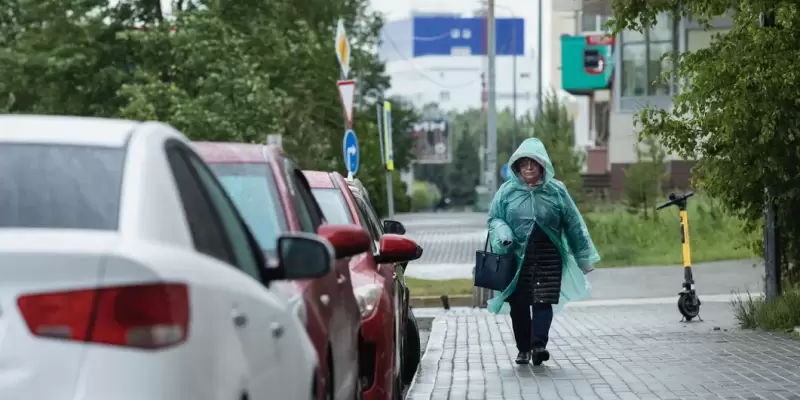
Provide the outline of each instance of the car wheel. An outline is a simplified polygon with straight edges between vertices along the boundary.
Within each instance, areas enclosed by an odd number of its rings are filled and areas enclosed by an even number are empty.
[[[396,377],[394,380],[393,389],[392,400],[403,400],[404,398],[404,386],[400,378]]]
[[[403,383],[407,385],[412,383],[415,374],[420,362],[421,356],[421,343],[418,325],[413,313],[409,309],[408,318],[406,324],[406,329],[403,366]]]
[[[334,400],[334,382],[333,371],[328,362],[329,365],[326,371],[325,377],[324,390],[324,395],[325,400]]]

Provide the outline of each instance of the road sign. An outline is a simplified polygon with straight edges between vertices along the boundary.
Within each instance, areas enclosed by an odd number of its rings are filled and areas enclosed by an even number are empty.
[[[487,54],[486,41],[486,20],[481,17],[467,18],[443,16],[418,16],[413,18],[412,27],[413,35],[412,50],[412,57],[468,55],[477,56]],[[496,56],[525,56],[525,18],[496,18],[495,29]]]
[[[504,164],[503,168],[501,170],[501,176],[503,180],[509,180],[511,177],[511,170],[508,164]]]
[[[587,46],[613,46],[615,43],[615,37],[610,34],[604,34],[600,35],[596,34],[590,34],[585,36],[585,42]]]
[[[384,101],[383,110],[383,124],[384,132],[383,137],[384,153],[384,165],[389,172],[394,170],[392,136],[391,102],[387,101]]]
[[[346,79],[350,70],[350,46],[347,38],[343,20],[339,18],[337,26],[337,30],[335,40],[335,45],[336,55],[339,62],[342,74]]]
[[[355,175],[359,167],[360,159],[358,140],[354,131],[349,128],[345,133],[343,141],[344,158],[346,167],[349,174]]]
[[[347,128],[352,128],[353,112],[355,93],[355,80],[339,80],[337,84],[340,100],[345,118]]]
[[[598,75],[603,73],[605,69],[605,60],[603,56],[596,50],[585,50],[584,55],[584,70],[586,74],[593,75]]]

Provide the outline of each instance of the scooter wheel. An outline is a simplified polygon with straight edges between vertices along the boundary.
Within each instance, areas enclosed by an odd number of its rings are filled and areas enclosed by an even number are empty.
[[[679,295],[678,303],[678,307],[679,311],[686,320],[686,321],[690,321],[695,318],[699,314],[700,302],[697,298],[695,294],[687,293],[683,293]]]

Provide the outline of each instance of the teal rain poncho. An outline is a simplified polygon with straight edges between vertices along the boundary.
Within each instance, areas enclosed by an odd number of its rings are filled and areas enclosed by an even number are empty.
[[[563,260],[563,270],[559,303],[553,307],[558,312],[567,302],[590,297],[591,286],[585,276],[600,259],[583,219],[563,183],[554,178],[554,169],[544,146],[539,139],[529,138],[523,142],[510,158],[509,165],[524,157],[533,159],[545,167],[541,183],[531,187],[516,175],[502,185],[491,203],[488,221],[492,251],[499,254],[505,254],[511,249],[517,260],[517,273],[508,287],[500,293],[496,291],[494,297],[488,301],[488,309],[494,313],[507,313],[509,308],[505,301],[515,290],[529,237],[535,227],[543,230],[558,248]],[[501,244],[505,241],[512,241],[513,245],[506,247]]]

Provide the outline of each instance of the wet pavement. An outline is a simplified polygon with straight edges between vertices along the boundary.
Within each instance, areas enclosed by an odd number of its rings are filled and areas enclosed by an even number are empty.
[[[561,399],[800,399],[800,341],[784,335],[737,329],[730,303],[731,291],[760,291],[762,270],[751,261],[730,261],[697,265],[695,275],[702,304],[700,321],[682,323],[675,303],[683,274],[680,266],[599,269],[589,275],[593,285],[593,300],[571,304],[555,317],[549,347],[552,359],[541,366],[518,366],[513,362],[517,352],[509,318],[478,309],[415,309],[418,318],[433,318],[426,351],[407,398],[415,400],[526,399],[556,400]],[[407,275],[432,279],[469,278],[474,251],[482,246],[485,238],[485,215],[471,213],[400,216],[409,232],[426,250],[422,260],[410,265]]]
[[[603,307],[568,307],[555,317],[549,348],[552,359],[541,366],[517,366],[514,362],[516,351],[509,317],[490,315],[486,310],[461,309],[443,313],[434,320],[427,349],[414,382],[409,390],[407,399],[544,399],[800,399],[800,341],[783,335],[739,330],[735,324],[730,305],[725,303],[705,303],[702,309],[703,322],[681,323],[675,304],[643,304]]]

